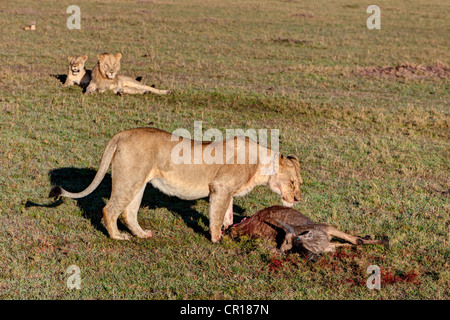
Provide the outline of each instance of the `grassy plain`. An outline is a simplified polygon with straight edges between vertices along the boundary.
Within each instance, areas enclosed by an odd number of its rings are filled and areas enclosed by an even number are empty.
[[[367,6],[356,0],[334,1],[178,1],[76,1],[81,10],[81,30],[69,30],[66,26],[68,1],[4,1],[0,3],[1,38],[0,54],[0,299],[448,299],[450,286],[449,255],[450,131],[448,67],[450,63],[450,5],[445,0],[377,1],[382,13],[381,30],[367,30]],[[152,125],[168,131],[183,127],[193,132],[193,121],[202,121],[203,129],[280,129],[280,152],[298,155],[303,170],[303,200],[295,207],[315,221],[329,223],[349,233],[390,238],[390,248],[375,246],[346,249],[327,255],[312,265],[296,254],[285,257],[273,256],[261,240],[242,239],[239,243],[226,238],[215,246],[208,240],[208,200],[183,201],[165,196],[148,186],[138,217],[141,225],[154,231],[156,237],[122,242],[108,239],[101,221],[101,209],[109,198],[111,176],[107,176],[98,190],[84,199],[54,203],[46,197],[53,183],[74,191],[84,190],[94,176],[105,145],[114,134],[125,129]],[[57,76],[66,73],[68,55],[88,54],[87,67],[93,67],[98,52],[123,53],[122,74],[143,77],[143,82],[174,91],[171,96],[116,96],[111,93],[84,96],[79,87],[63,88]],[[235,222],[269,205],[280,204],[279,197],[260,186],[246,196],[235,200]],[[379,265],[382,275],[381,290],[369,290],[366,286],[368,265]],[[385,75],[366,72],[370,69],[406,65],[417,66],[417,73]],[[68,290],[66,269],[74,264],[81,268],[81,290]],[[427,75],[420,66],[438,66],[445,75]],[[30,21],[36,21],[37,31],[22,30]]]

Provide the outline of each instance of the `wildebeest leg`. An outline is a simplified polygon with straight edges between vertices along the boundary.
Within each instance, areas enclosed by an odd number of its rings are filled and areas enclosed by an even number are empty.
[[[354,244],[344,243],[329,243],[328,247],[322,252],[333,252],[339,247],[349,247],[354,246]]]
[[[385,245],[389,242],[386,240],[375,240],[364,238],[359,237],[348,234],[345,233],[331,226],[327,226],[327,232],[330,236],[334,236],[345,240],[355,245],[368,244],[381,244]]]
[[[348,234],[345,233],[339,230],[334,227],[328,225],[327,228],[327,232],[329,236],[335,236],[335,237],[343,239],[355,245],[362,244],[364,240],[359,237]]]

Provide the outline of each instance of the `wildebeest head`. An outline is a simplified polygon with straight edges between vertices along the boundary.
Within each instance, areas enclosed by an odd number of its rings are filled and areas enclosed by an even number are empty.
[[[280,227],[286,232],[285,240],[281,247],[282,252],[292,249],[306,254],[309,260],[315,262],[320,257],[321,253],[325,251],[329,245],[329,238],[327,233],[314,225],[308,225],[293,227],[279,220],[275,220]]]

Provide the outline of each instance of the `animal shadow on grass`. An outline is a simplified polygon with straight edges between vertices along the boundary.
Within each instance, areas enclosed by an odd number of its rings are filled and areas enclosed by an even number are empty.
[[[49,75],[57,79],[61,82],[61,85],[64,85],[66,81],[67,77],[67,75],[65,74],[51,74]],[[86,91],[86,87],[88,86],[86,86],[82,88],[82,92],[85,93]]]
[[[65,84],[67,77],[67,75],[65,74],[51,74],[49,75],[59,80],[63,86]],[[141,82],[142,78],[142,76],[135,77],[136,81]],[[87,86],[82,89],[83,94],[84,92],[85,94]],[[154,88],[156,86],[153,84],[150,86]]]
[[[64,84],[67,78],[67,75],[65,74],[51,74],[49,75],[57,79],[62,83],[60,84]]]
[[[197,202],[180,199],[176,197],[171,197],[166,195],[150,185],[147,185],[140,207],[147,207],[152,210],[157,208],[164,207],[180,216],[188,227],[192,228],[195,232],[209,238],[209,232],[204,230],[199,224],[200,220],[203,225],[209,225],[209,219],[191,207]],[[107,235],[109,234],[101,221],[103,216],[102,210],[106,203],[105,199],[109,199],[111,192],[111,176],[108,172],[99,186],[89,195],[83,198],[78,199],[74,199],[86,219],[89,219],[95,228]],[[60,186],[67,191],[75,192],[79,192],[83,190],[91,183],[95,176],[96,170],[81,168],[74,168],[70,167],[51,170],[49,173],[50,180],[52,185]],[[53,203],[45,207],[55,207],[62,203],[61,199]],[[234,211],[243,214],[244,210],[238,206],[234,206]],[[121,224],[119,219],[118,224],[119,228],[129,232],[127,228]],[[28,202],[28,206],[43,206]]]

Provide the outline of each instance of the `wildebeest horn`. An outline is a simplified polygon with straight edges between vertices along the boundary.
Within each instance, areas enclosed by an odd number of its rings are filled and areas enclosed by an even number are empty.
[[[292,226],[289,225],[279,220],[275,219],[276,222],[281,225],[286,232],[291,233],[295,233],[295,232]]]

